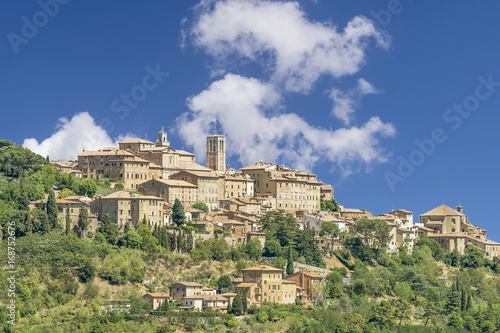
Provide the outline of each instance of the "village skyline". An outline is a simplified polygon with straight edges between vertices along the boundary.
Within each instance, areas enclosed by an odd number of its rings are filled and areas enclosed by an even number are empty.
[[[494,189],[499,184],[496,121],[500,100],[497,94],[500,77],[498,65],[499,50],[493,42],[498,4],[451,3],[428,6],[411,2],[361,1],[347,5],[337,2],[303,0],[298,2],[239,1],[163,3],[159,1],[141,5],[130,3],[119,5],[90,2],[82,4],[63,0],[38,3],[3,3],[1,9],[4,37],[0,49],[5,58],[1,66],[4,97],[0,103],[4,120],[3,136],[53,159],[78,155],[85,144],[88,150],[114,145],[126,138],[137,137],[152,141],[161,126],[165,126],[173,147],[196,153],[199,163],[204,164],[204,137],[214,133],[226,135],[228,143],[228,164],[237,169],[259,161],[269,161],[320,175],[321,180],[335,185],[342,201],[378,212],[404,207],[420,214],[442,202],[453,208],[460,204],[473,221],[494,234],[500,233],[500,223],[488,212],[500,199]],[[217,29],[225,24],[235,24],[232,30],[240,39]],[[218,13],[225,14],[229,7],[232,19],[220,24]],[[289,29],[275,29],[284,22],[295,22]],[[330,45],[345,45],[347,55]],[[254,43],[249,37],[258,36]]]

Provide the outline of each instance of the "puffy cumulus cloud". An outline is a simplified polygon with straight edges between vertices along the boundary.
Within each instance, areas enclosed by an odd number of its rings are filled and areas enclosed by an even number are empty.
[[[271,81],[283,86],[288,91],[307,92],[321,75],[325,74],[337,77],[356,73],[365,62],[365,51],[371,39],[379,46],[387,49],[391,41],[384,33],[376,29],[372,21],[362,16],[354,17],[341,32],[329,22],[323,23],[309,20],[297,2],[254,0],[226,0],[224,1],[202,1],[196,8],[198,13],[191,30],[191,35],[194,45],[202,49],[219,61],[219,66],[224,67],[228,61],[242,57],[257,61],[271,72]]]
[[[344,175],[351,173],[353,165],[369,165],[386,161],[386,156],[379,143],[379,139],[394,136],[396,131],[393,125],[383,122],[377,117],[373,117],[361,126],[333,130],[312,126],[295,113],[276,113],[275,109],[280,109],[280,95],[272,84],[261,82],[254,78],[247,78],[233,74],[226,74],[224,78],[214,82],[204,91],[188,99],[188,105],[191,111],[177,118],[179,133],[185,142],[194,147],[197,156],[205,156],[205,136],[219,131],[227,135],[227,151],[236,156],[243,165],[248,165],[260,160],[273,161],[282,161],[296,168],[310,171],[319,160],[327,160],[340,167]]]
[[[70,119],[64,117],[59,119],[55,131],[52,135],[39,143],[35,138],[28,138],[24,140],[23,146],[42,156],[49,156],[53,160],[73,160],[84,150],[97,150],[106,147],[110,147],[117,146],[119,142],[133,137],[129,134],[120,136],[114,140],[110,137],[106,131],[95,122],[88,112],[82,112],[75,115]]]
[[[344,121],[345,125],[350,125],[352,116],[354,113],[356,108],[359,106],[361,97],[368,94],[375,94],[379,92],[368,82],[365,79],[361,78],[358,80],[358,84],[355,88],[345,91],[337,89],[332,89],[330,93],[330,97],[333,101],[332,114],[338,118]]]

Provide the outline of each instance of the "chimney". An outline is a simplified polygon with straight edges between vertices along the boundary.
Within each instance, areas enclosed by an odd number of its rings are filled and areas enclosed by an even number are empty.
[[[456,211],[462,214],[463,214],[463,208],[460,204],[456,207]]]

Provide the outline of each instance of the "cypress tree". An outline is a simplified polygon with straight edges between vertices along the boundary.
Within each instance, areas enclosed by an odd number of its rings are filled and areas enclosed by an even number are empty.
[[[165,227],[162,228],[163,232],[163,247],[168,250],[169,248],[169,236],[167,232]]]
[[[53,229],[57,227],[58,227],[58,219],[57,221],[58,214],[58,210],[57,208],[55,195],[53,190],[51,190],[48,197],[46,211],[47,209],[47,212],[51,228]]]
[[[193,248],[194,244],[193,233],[192,231],[188,231],[187,240],[187,251],[190,252]]]
[[[88,213],[87,209],[84,207],[82,207],[79,214],[78,221],[78,226],[80,230],[80,238],[83,239],[86,230],[89,224]]]
[[[172,214],[172,221],[178,226],[182,226],[185,222],[185,215],[183,206],[179,199],[176,199],[173,207]]]
[[[103,234],[109,244],[116,244],[119,238],[120,232],[119,228],[117,224],[111,222],[111,220],[110,216],[108,213],[104,214],[100,222],[100,225],[98,231],[99,232]]]
[[[232,307],[232,312],[233,314],[238,316],[242,314],[243,310],[243,306],[241,298],[241,293],[238,293],[237,296],[235,296]]]
[[[131,223],[127,222],[124,227],[124,234],[126,234],[130,229],[130,224]]]
[[[157,222],[154,226],[154,229],[153,236],[158,239],[160,238],[159,227],[159,226]]]
[[[28,210],[26,220],[26,233],[27,235],[31,235],[33,230],[33,228],[32,215],[30,210]],[[1,239],[1,234],[0,236],[0,241]]]
[[[30,202],[28,195],[25,191],[23,191],[18,201],[18,203],[20,210],[24,210],[28,211]]]
[[[240,294],[242,306],[242,314],[246,314],[247,310],[247,304],[246,293],[243,291],[241,291],[241,296]]]
[[[467,295],[465,291],[463,290],[462,289],[461,298],[461,311],[464,312],[466,311],[467,307]]]
[[[69,204],[66,210],[65,223],[66,221],[66,235],[70,235],[69,234],[71,230],[71,220],[69,210]]]
[[[172,252],[175,252],[177,248],[177,237],[175,233],[175,231],[172,235]]]
[[[180,254],[183,248],[182,239],[181,230],[179,230],[177,234],[177,242],[176,242],[178,254],[179,252]]]
[[[41,223],[41,230],[43,234],[48,233],[50,230],[50,224],[48,215],[46,211],[44,211]]]
[[[294,273],[294,264],[293,253],[291,245],[289,245],[288,250],[287,257],[286,274],[289,275]]]
[[[230,314],[232,313],[232,309],[230,300],[228,300],[227,313]]]
[[[450,314],[458,312],[461,310],[461,300],[459,291],[455,290],[453,290],[449,293],[445,307],[447,314]]]
[[[470,293],[469,293],[467,298],[467,302],[466,311],[469,311],[472,307],[472,298]]]

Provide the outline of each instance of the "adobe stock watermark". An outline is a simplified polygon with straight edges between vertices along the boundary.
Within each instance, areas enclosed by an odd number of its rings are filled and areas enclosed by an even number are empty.
[[[386,9],[382,9],[378,11],[373,11],[375,10],[370,11],[372,18],[382,27],[387,27],[391,23],[393,16],[400,14],[404,9],[404,7],[399,0],[389,0],[387,3]],[[405,0],[410,2],[413,0]]]
[[[59,12],[61,5],[65,5],[71,1],[69,0],[41,0],[37,2],[41,9],[33,14],[34,15],[30,19],[25,16],[21,17],[22,26],[19,34],[12,32],[7,33],[7,37],[15,53],[18,54],[20,45],[25,45],[39,33],[39,30],[47,25],[50,19],[55,17]]]
[[[446,128],[437,127],[432,130],[430,136],[421,140],[415,140],[414,142],[417,148],[411,151],[406,158],[400,155],[398,158],[399,164],[395,172],[387,171],[383,174],[392,193],[394,192],[398,183],[403,183],[415,172],[416,168],[422,165],[428,157],[434,154],[438,145],[444,143],[448,138],[447,132]],[[496,90],[500,85],[500,81],[494,81],[490,73],[486,78],[482,76],[478,77],[479,84],[475,88],[474,93],[464,98],[462,103],[456,103],[450,108],[444,111],[443,116],[443,121],[450,126],[451,130],[455,131],[460,128],[464,120],[469,118],[471,114],[479,109],[481,103],[489,98]]]
[[[125,93],[121,93],[120,99],[115,99],[111,104],[111,111],[114,113],[121,113],[120,120],[126,119],[130,113],[130,109],[136,109],[140,103],[145,100],[149,92],[154,90],[162,83],[164,78],[168,76],[168,72],[162,72],[158,63],[154,69],[148,66],[145,69],[147,73],[142,79],[141,84],[137,85],[131,89],[129,94]]]
[[[16,253],[15,222],[11,221],[7,223],[7,268],[6,272],[7,278],[7,293],[8,301],[6,305],[7,309],[7,323],[14,326],[16,321],[16,276],[17,272],[16,267]]]

